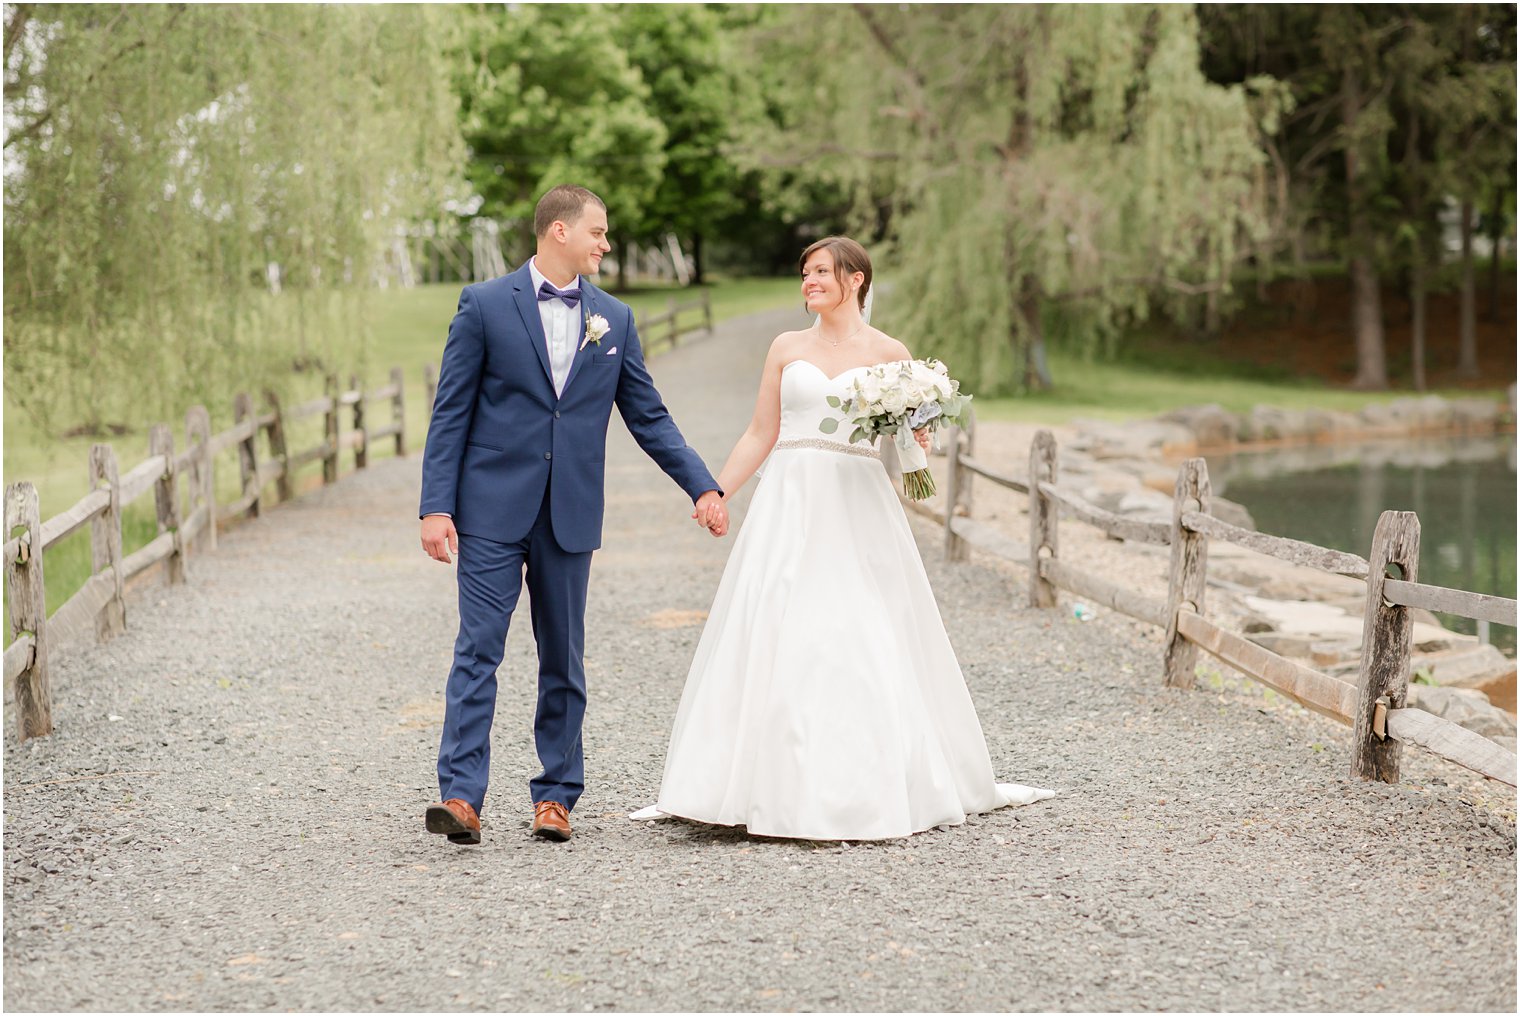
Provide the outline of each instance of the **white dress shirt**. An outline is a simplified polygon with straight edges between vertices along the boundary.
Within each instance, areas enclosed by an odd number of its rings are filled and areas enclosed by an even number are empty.
[[[547,352],[556,395],[561,395],[577,350],[577,343],[581,335],[582,315],[581,305],[572,308],[559,299],[538,301],[538,307],[546,338]],[[535,298],[546,278],[536,267],[536,256],[528,262]],[[580,289],[579,275],[566,287],[560,287],[565,291]]]

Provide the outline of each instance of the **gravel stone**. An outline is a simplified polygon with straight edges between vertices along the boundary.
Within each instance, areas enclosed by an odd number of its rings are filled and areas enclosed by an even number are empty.
[[[187,585],[134,589],[124,636],[54,656],[55,734],[21,745],[5,730],[4,1003],[8,1009],[243,1010],[1509,1010],[1516,1006],[1514,796],[1428,756],[1406,751],[1405,782],[1394,787],[1350,780],[1345,729],[1238,682],[1180,692],[1162,687],[1159,632],[1107,612],[1088,622],[1026,604],[1023,572],[976,555],[970,564],[945,564],[934,528],[912,522],[1000,778],[1057,789],[1058,798],[895,842],[842,844],[753,839],[733,830],[630,822],[626,815],[654,800],[669,732],[696,639],[730,547],[696,528],[687,501],[615,423],[609,439],[607,538],[593,565],[588,616],[587,784],[569,844],[528,837],[535,658],[525,604],[509,637],[498,702],[483,844],[462,849],[423,832],[457,615],[452,569],[426,559],[417,540],[420,456],[381,462],[225,532],[216,555],[191,558]],[[737,321],[651,365],[687,439],[716,468],[745,424],[769,338],[805,319],[779,311]]]

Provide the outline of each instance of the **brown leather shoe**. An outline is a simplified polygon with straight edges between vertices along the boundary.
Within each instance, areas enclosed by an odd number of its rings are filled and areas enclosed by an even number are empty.
[[[426,813],[426,827],[428,832],[447,835],[450,842],[466,845],[478,844],[480,840],[480,821],[474,809],[467,801],[455,798],[428,807]]]
[[[567,810],[564,805],[553,801],[535,802],[532,835],[561,842],[569,840],[572,834]]]

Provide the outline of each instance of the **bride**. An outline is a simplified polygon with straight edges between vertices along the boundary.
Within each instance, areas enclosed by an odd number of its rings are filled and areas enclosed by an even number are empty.
[[[870,259],[858,242],[831,236],[812,244],[801,257],[802,294],[816,326],[776,337],[767,356],[752,421],[731,452],[718,482],[731,498],[770,456],[721,580],[694,657],[673,727],[658,801],[633,819],[672,817],[745,828],[752,835],[827,840],[887,839],[964,821],[966,815],[1054,796],[1051,790],[995,782],[980,725],[940,616],[906,518],[874,448],[821,434],[830,395],[844,396],[855,372],[879,363],[912,358],[905,345],[870,326],[863,315],[872,275]],[[727,528],[721,512],[708,523],[718,536]]]

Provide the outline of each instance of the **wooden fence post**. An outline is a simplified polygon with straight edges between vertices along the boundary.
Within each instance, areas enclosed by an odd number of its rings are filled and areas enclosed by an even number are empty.
[[[119,474],[117,461],[110,444],[94,444],[91,450],[89,464],[92,491],[103,488],[110,490],[109,506],[91,519],[92,574],[101,574],[108,568],[112,570],[114,592],[102,607],[96,618],[97,639],[106,641],[125,628],[124,586]]]
[[[6,569],[8,608],[13,639],[29,635],[33,644],[30,664],[16,676],[14,690],[17,708],[17,728],[20,741],[52,732],[45,591],[38,494],[33,484],[25,482],[6,486],[6,540],[28,533],[31,540],[16,562]]]
[[[1057,604],[1056,586],[1042,574],[1040,564],[1043,557],[1056,558],[1058,551],[1058,507],[1052,499],[1040,492],[1039,486],[1042,482],[1054,484],[1056,477],[1056,442],[1051,431],[1043,429],[1037,432],[1031,444],[1028,473],[1029,493],[1029,527],[1030,580],[1029,597],[1032,605],[1038,607],[1051,607]]]
[[[437,389],[437,378],[435,369],[432,364],[424,364],[423,371],[425,405],[428,419],[431,420]]]
[[[265,401],[274,417],[266,429],[272,458],[280,465],[281,470],[277,480],[277,493],[281,503],[291,500],[294,495],[287,438],[284,428],[282,403],[278,394],[272,390],[265,390]]]
[[[1390,566],[1401,572],[1395,578],[1417,582],[1421,525],[1415,512],[1383,511],[1377,525],[1369,558],[1358,698],[1353,724],[1351,776],[1394,784],[1400,780],[1401,742],[1386,736],[1387,711],[1406,707],[1413,619],[1409,608],[1389,603],[1383,596],[1383,584]]]
[[[676,298],[672,296],[667,299],[667,307],[669,314],[670,343],[672,348],[676,347],[679,336],[679,330],[677,320],[678,315]]]
[[[154,424],[150,430],[149,456],[163,455],[166,461],[164,471],[155,487],[158,534],[173,533],[173,551],[167,559],[167,576],[170,584],[182,584],[185,580],[185,567],[184,542],[178,493],[178,475],[172,433],[166,424]]]
[[[196,452],[191,461],[190,487],[193,492],[191,498],[192,502],[199,501],[199,506],[204,506],[207,512],[207,518],[203,528],[203,551],[215,551],[217,543],[217,517],[213,457],[210,446],[211,429],[209,411],[203,405],[196,405],[187,411],[186,418],[187,444],[195,447]]]
[[[970,480],[971,474],[959,468],[961,430],[951,427],[944,432],[948,441],[945,492],[945,558],[950,561],[966,561],[969,557],[969,544],[954,531],[953,524],[961,494],[960,485]]]
[[[962,456],[975,457],[975,438],[976,424],[974,407],[968,406],[964,415],[960,432],[965,447],[959,451]],[[959,484],[958,504],[964,508],[964,515],[969,518],[973,516],[973,502],[975,474],[968,470],[962,469]]]
[[[396,430],[395,439],[395,455],[399,458],[406,455],[405,432],[404,375],[402,369],[398,366],[391,369],[391,380],[396,392],[392,406],[393,424]]]
[[[245,512],[246,517],[259,517],[261,509],[261,487],[259,481],[257,465],[257,437],[260,429],[254,425],[251,435],[238,443],[242,491],[245,498],[251,496],[251,502]],[[238,392],[234,401],[234,421],[241,424],[254,416],[251,396],[245,392]]]
[[[1204,606],[1208,542],[1204,534],[1191,532],[1181,525],[1182,514],[1191,511],[1207,514],[1211,511],[1211,489],[1205,459],[1192,457],[1181,464],[1175,486],[1171,538],[1171,552],[1166,612],[1167,624],[1164,646],[1164,677],[1166,686],[1184,689],[1193,688],[1199,648],[1178,632],[1178,616],[1184,610],[1202,615]]]
[[[368,448],[368,433],[365,420],[364,392],[357,375],[351,375],[350,385],[356,394],[353,410],[353,427],[360,437],[354,448],[355,469],[367,468]]]
[[[326,385],[329,405],[325,420],[325,438],[326,446],[323,461],[323,485],[335,483],[338,479],[339,465],[339,450],[338,443],[340,430],[339,417],[339,391],[337,375],[328,375]]]

